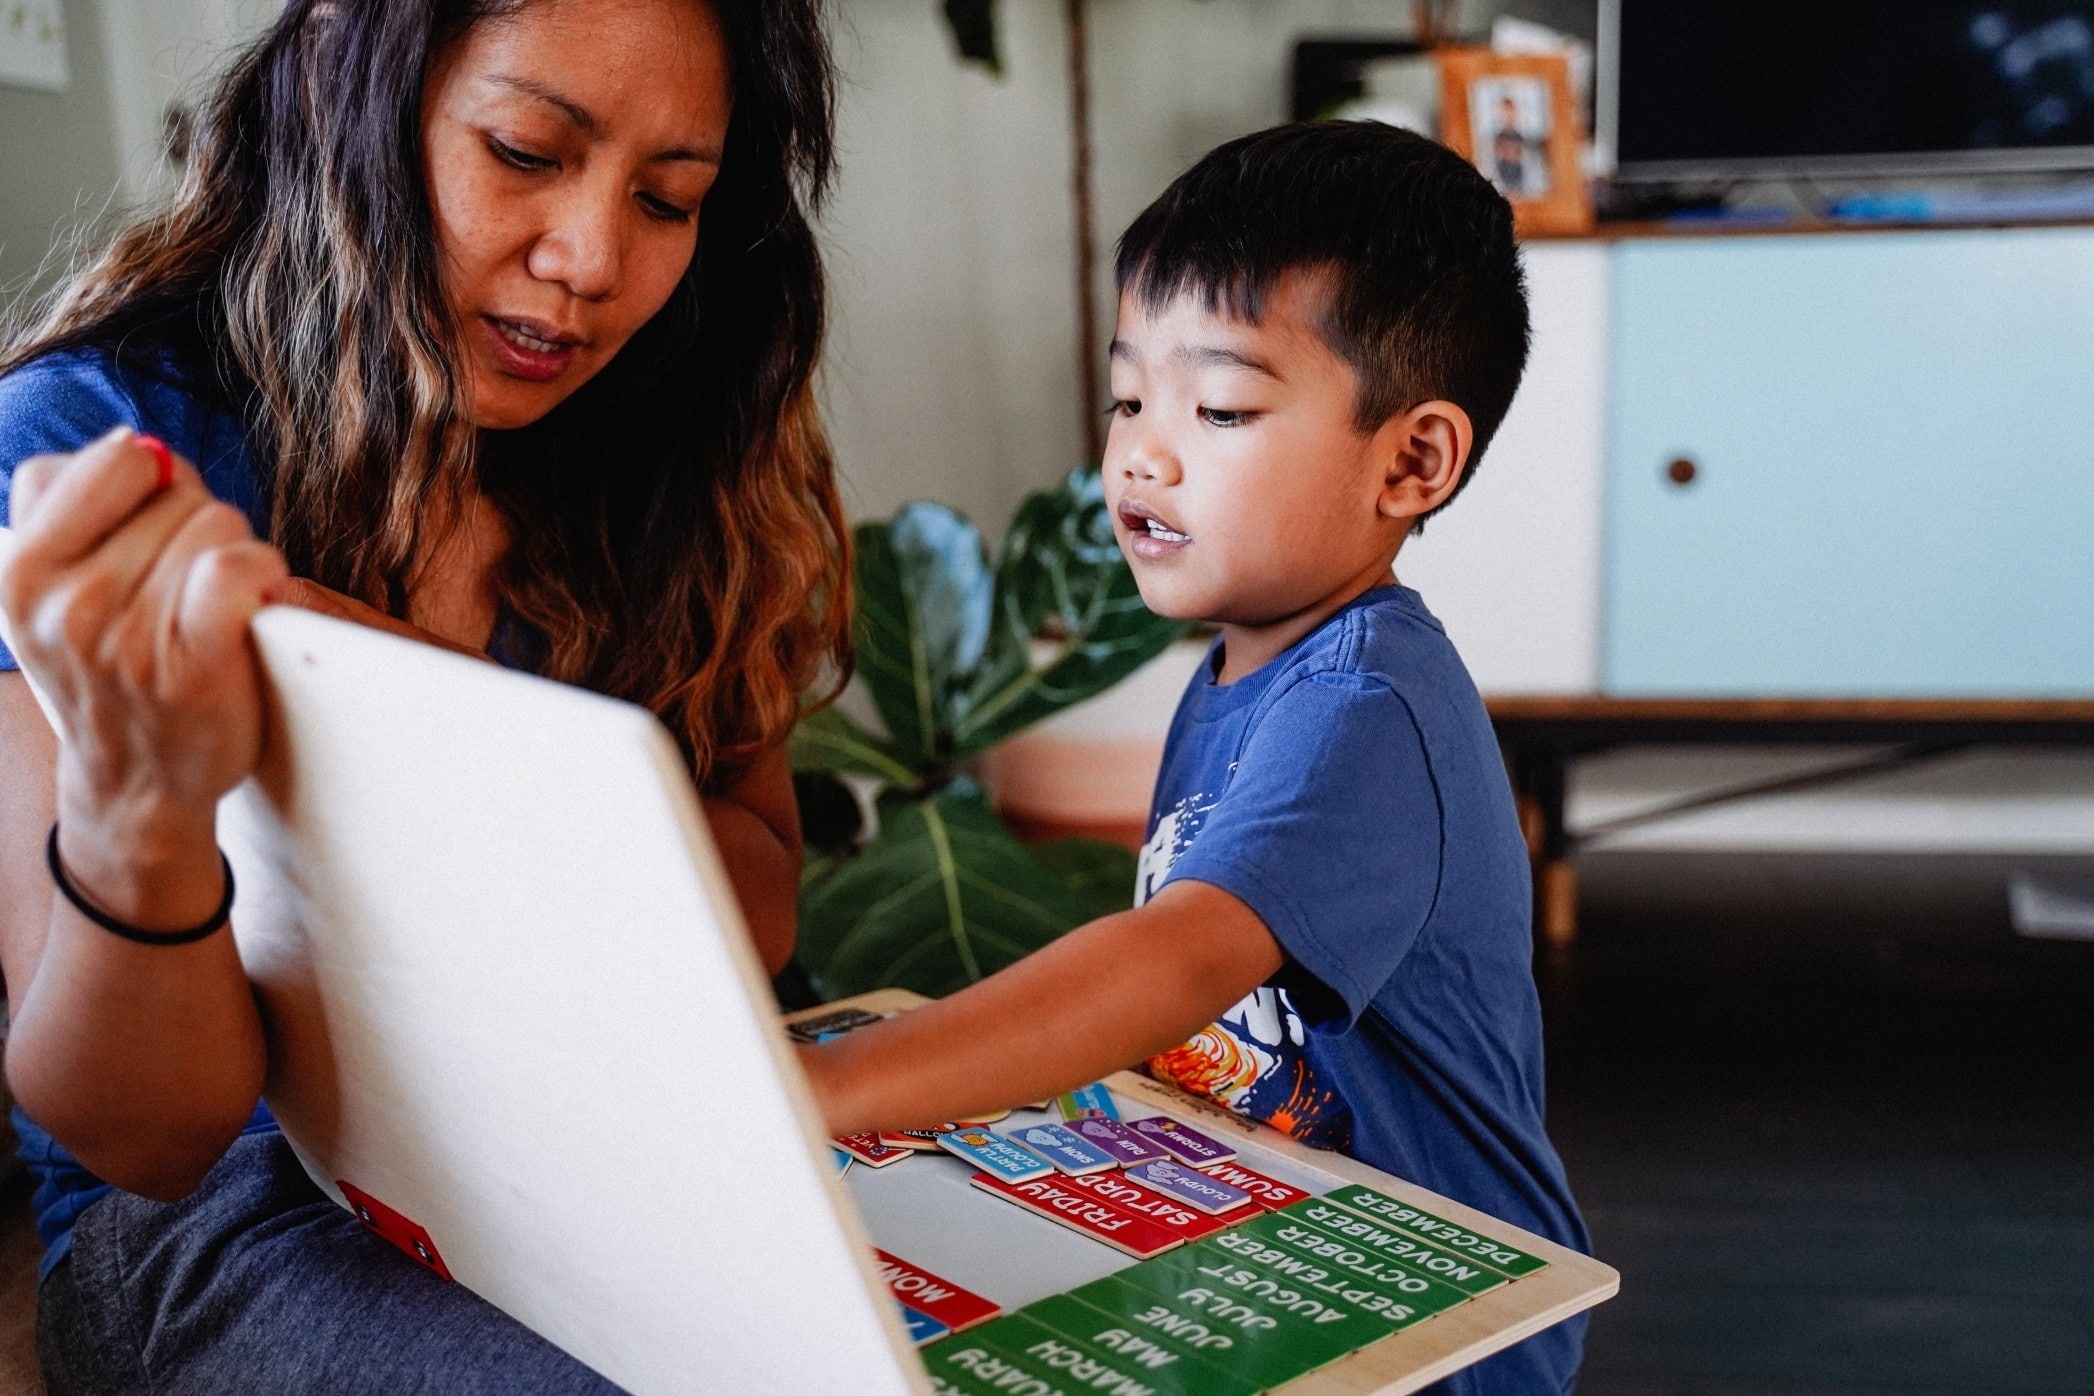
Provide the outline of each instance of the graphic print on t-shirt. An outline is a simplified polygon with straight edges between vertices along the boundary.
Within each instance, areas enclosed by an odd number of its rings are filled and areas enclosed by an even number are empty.
[[[1279,1129],[1312,1146],[1343,1151],[1350,1147],[1352,1118],[1349,1106],[1337,1092],[1319,1083],[1308,1055],[1306,1028],[1283,988],[1261,985],[1217,1021],[1180,1046],[1151,1058],[1146,1066],[1153,1077]],[[1135,902],[1138,907],[1162,887],[1177,859],[1192,845],[1216,801],[1213,796],[1194,793],[1160,815],[1139,857]]]

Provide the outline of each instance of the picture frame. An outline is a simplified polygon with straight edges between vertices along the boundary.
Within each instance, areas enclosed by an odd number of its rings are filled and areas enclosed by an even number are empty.
[[[1479,47],[1446,47],[1434,51],[1442,86],[1440,132],[1443,143],[1473,163],[1504,193],[1513,208],[1518,236],[1574,235],[1591,231],[1594,222],[1590,192],[1583,168],[1584,127],[1573,95],[1569,62],[1564,55],[1507,55]]]

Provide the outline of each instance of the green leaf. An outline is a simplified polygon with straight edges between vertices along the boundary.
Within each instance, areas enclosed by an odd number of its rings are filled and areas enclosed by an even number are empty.
[[[952,739],[959,755],[975,753],[1058,711],[1104,691],[1159,654],[1190,627],[1156,616],[1143,605],[1132,572],[1116,545],[1098,471],[1079,468],[1056,489],[1029,496],[1015,516],[996,560],[995,625],[986,645],[984,660],[961,704]],[[1044,668],[1032,667],[1031,640],[1045,628],[1067,637],[1064,650]]]
[[[848,772],[872,776],[909,790],[917,784],[918,774],[890,744],[856,723],[831,704],[803,716],[795,728],[790,743],[791,766],[797,772]]]
[[[893,985],[936,997],[950,993],[1030,954],[1090,917],[1086,900],[1012,837],[970,782],[956,782],[929,800],[882,800],[883,828],[867,849],[803,895],[798,952],[826,998],[835,998]]]
[[[966,60],[980,63],[1000,77],[1003,71],[998,45],[993,0],[944,0],[943,11],[960,56]]]
[[[1074,631],[1086,611],[1085,594],[1098,578],[1114,572],[1131,574],[1119,549],[1105,503],[1101,472],[1079,466],[1054,488],[1029,494],[1014,515],[996,556],[999,616],[1008,628],[1036,636],[1051,619],[1066,633]]]
[[[979,534],[963,516],[938,503],[907,504],[889,524],[866,524],[857,529],[856,608],[853,625],[860,671],[898,752],[911,766],[941,762],[953,755],[953,724],[962,691],[981,662],[989,636],[994,587]]]
[[[1120,845],[1098,840],[1071,837],[1033,846],[1029,850],[1042,866],[1060,878],[1086,904],[1089,919],[1093,920],[1132,908],[1138,869],[1137,855]]]
[[[804,858],[800,880],[800,892],[803,899],[819,884],[832,875],[846,860],[840,857],[810,849]]]

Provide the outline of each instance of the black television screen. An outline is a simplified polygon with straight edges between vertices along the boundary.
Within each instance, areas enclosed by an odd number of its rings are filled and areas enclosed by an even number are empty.
[[[1755,174],[2094,168],[2094,0],[1606,0],[1602,15],[1600,123],[1623,181]]]

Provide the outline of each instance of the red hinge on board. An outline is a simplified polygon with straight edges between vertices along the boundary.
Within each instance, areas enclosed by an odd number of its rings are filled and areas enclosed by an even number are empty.
[[[345,1180],[337,1180],[337,1185],[360,1221],[370,1230],[448,1282],[453,1279],[428,1232],[420,1225]]]

